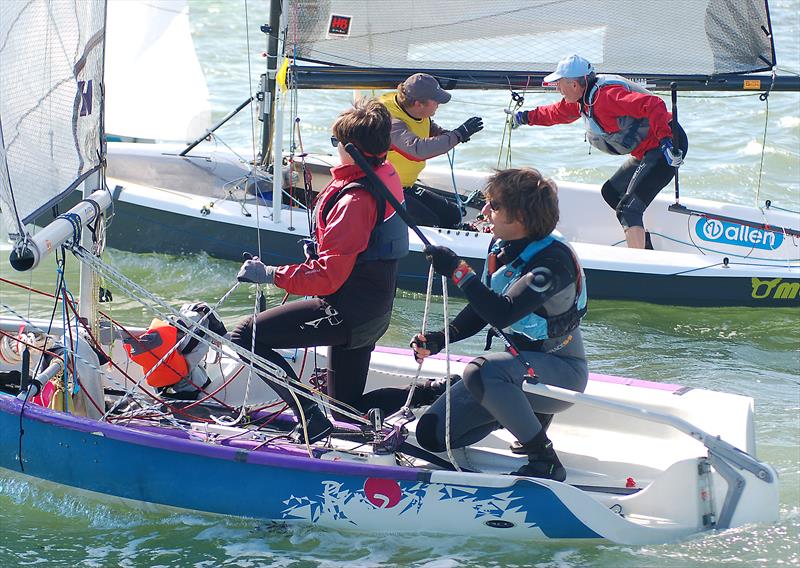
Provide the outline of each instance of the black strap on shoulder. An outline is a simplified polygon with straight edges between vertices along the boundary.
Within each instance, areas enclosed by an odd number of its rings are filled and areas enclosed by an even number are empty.
[[[376,202],[377,212],[376,226],[380,225],[385,220],[386,204],[386,200],[367,177],[363,177],[353,181],[344,186],[335,193],[325,204],[321,212],[321,219],[327,222],[327,216],[338,201],[348,192],[355,189],[363,189],[367,191],[372,195]]]
[[[558,243],[564,246],[573,262],[573,265],[576,271],[576,302],[582,292],[583,282],[580,264],[572,248],[559,240],[555,240],[546,247],[540,251],[526,263],[522,270],[523,275],[533,269],[536,264],[536,257],[542,252],[548,248],[554,243]]]

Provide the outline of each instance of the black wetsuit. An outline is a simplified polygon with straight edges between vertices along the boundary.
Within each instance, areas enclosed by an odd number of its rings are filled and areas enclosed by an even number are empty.
[[[525,375],[525,368],[517,358],[506,351],[476,358],[465,367],[464,380],[451,386],[450,434],[452,447],[461,447],[477,442],[495,429],[505,427],[524,443],[536,436],[543,427],[534,412],[552,414],[568,408],[568,403],[526,394],[521,388]],[[472,336],[489,324],[502,329],[533,313],[549,319],[567,313],[574,308],[579,290],[581,275],[572,250],[565,244],[555,240],[533,258],[532,266],[502,294],[495,292],[476,276],[462,286],[469,303],[450,324],[450,337],[453,342]],[[518,333],[511,335],[524,357],[533,367],[540,382],[582,392],[589,376],[578,319],[564,326],[563,335],[535,342]],[[443,451],[445,447],[445,397],[441,396],[419,420],[416,432],[418,442],[429,451]],[[496,259],[499,270],[516,259],[531,241],[524,239],[506,243]]]

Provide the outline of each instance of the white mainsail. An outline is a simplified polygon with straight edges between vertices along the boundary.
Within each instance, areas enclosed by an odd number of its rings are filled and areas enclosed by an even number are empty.
[[[208,87],[192,41],[188,18],[189,6],[186,0],[109,0],[108,4],[105,129],[109,136],[170,141],[190,141],[202,135],[210,127],[211,113]]]
[[[0,202],[6,227],[10,234],[19,235],[24,230],[22,226],[59,201],[99,168],[103,157],[102,124],[105,0],[79,0],[54,2],[45,0],[3,0],[0,4],[0,179],[2,183]]]
[[[460,0],[396,2],[369,0],[290,0],[286,56],[344,66],[415,69],[538,72],[550,72],[561,57],[575,52],[590,58],[598,71],[629,74],[706,75],[755,72],[770,69],[775,63],[768,7],[766,0],[670,0],[666,2],[645,2],[641,0],[482,0]]]

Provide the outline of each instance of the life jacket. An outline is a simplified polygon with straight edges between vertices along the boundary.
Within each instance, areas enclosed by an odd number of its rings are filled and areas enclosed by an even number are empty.
[[[605,131],[594,118],[594,103],[601,88],[611,85],[619,85],[630,91],[656,96],[645,88],[620,76],[603,74],[597,76],[597,80],[589,92],[586,105],[582,105],[581,115],[583,115],[587,141],[594,147],[603,152],[614,155],[630,154],[647,136],[650,128],[649,120],[645,118],[636,118],[628,116],[617,117],[618,132],[609,133]]]
[[[154,319],[149,328],[139,338],[129,338],[124,340],[124,347],[130,358],[142,367],[146,374],[156,367],[146,379],[148,384],[153,387],[164,387],[171,386],[189,375],[189,368],[185,357],[176,347],[163,362],[157,368],[156,365],[179,341],[177,328],[159,319]]]
[[[578,273],[576,298],[572,307],[562,314],[548,316],[542,307],[529,314],[507,327],[504,332],[524,335],[529,341],[540,341],[562,337],[579,326],[581,318],[586,314],[587,294],[583,270],[574,254],[562,237],[552,234],[543,239],[529,243],[519,256],[509,264],[491,274],[489,272],[488,262],[484,270],[484,281],[488,283],[492,290],[503,295],[512,284],[536,266],[536,256],[555,241],[561,242],[569,249]],[[498,241],[491,247],[490,254],[497,254],[502,247],[503,241]]]
[[[314,219],[326,223],[328,215],[338,201],[347,193],[355,189],[365,189],[374,197],[377,209],[376,224],[371,233],[367,248],[358,255],[356,264],[379,260],[396,260],[408,255],[409,245],[408,229],[405,223],[396,212],[392,211],[388,218],[386,214],[386,200],[382,193],[376,189],[368,177],[364,177],[351,182],[327,196],[317,206],[322,211],[315,211]]]
[[[224,324],[205,302],[183,304],[180,310],[180,317],[172,318],[181,328],[158,319],[154,319],[149,328],[139,338],[128,338],[124,340],[124,347],[131,359],[142,367],[146,374],[168,353],[172,351],[164,362],[156,368],[147,378],[147,383],[153,387],[174,387],[180,381],[187,378],[197,386],[202,387],[208,379],[201,365],[209,349],[208,343],[200,341],[195,335],[182,332],[183,328],[188,328],[201,338],[205,338],[208,330],[223,337],[227,332]]]
[[[412,117],[401,108],[396,98],[396,91],[381,96],[379,100],[389,111],[393,119],[398,119],[405,123],[413,134],[420,138],[430,138],[431,124],[430,118],[416,119]],[[387,158],[396,169],[403,187],[412,187],[426,165],[426,161],[415,159],[397,151],[396,146],[392,145]]]

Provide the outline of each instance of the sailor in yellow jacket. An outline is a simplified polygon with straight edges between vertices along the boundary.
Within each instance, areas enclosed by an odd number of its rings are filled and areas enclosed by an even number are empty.
[[[421,225],[455,228],[461,221],[461,213],[457,204],[434,192],[417,184],[417,178],[425,166],[427,159],[444,154],[458,144],[469,140],[472,135],[483,129],[482,117],[472,117],[452,131],[445,130],[431,120],[439,105],[449,102],[451,95],[441,88],[434,76],[418,72],[398,85],[398,90],[384,95],[379,99],[388,109],[392,117],[391,145],[388,158],[397,171],[404,189],[407,209],[414,221]]]

